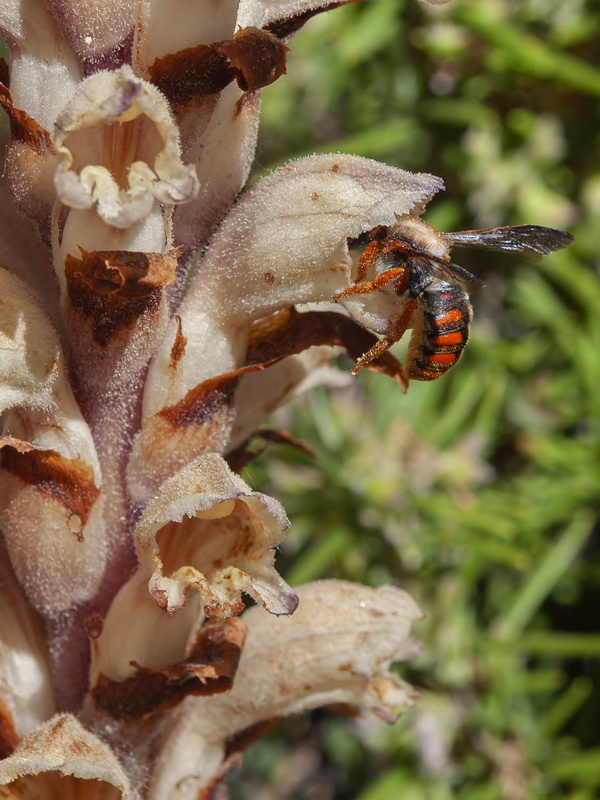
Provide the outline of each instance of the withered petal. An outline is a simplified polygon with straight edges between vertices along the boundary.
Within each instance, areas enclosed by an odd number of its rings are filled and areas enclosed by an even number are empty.
[[[42,495],[53,498],[65,506],[69,514],[78,516],[78,534],[83,538],[81,531],[86,525],[94,505],[100,495],[100,489],[97,487],[91,467],[80,459],[68,460],[55,451],[41,449],[20,440],[0,436],[0,464],[3,471],[18,478],[26,485],[33,486]]]
[[[177,265],[177,249],[164,253],[152,253],[121,251],[100,251],[88,252],[80,247],[81,260],[67,254],[65,266],[67,278],[77,279],[99,294],[105,295],[118,294],[125,298],[145,298],[155,290],[175,282]]]
[[[285,73],[285,56],[287,49],[274,34],[254,27],[249,27],[236,32],[232,38],[206,45],[202,44],[156,59],[149,69],[150,80],[174,103],[184,104],[194,97],[203,97],[219,93],[235,79],[242,91],[253,91],[268,85]]]
[[[66,294],[64,311],[68,333],[81,387],[88,402],[93,404],[101,392],[119,391],[126,375],[133,382],[153,353],[168,321],[168,310],[164,287],[176,281],[179,249],[175,248],[163,253],[122,250],[89,252],[79,245],[81,259],[67,253],[64,262],[64,273]],[[69,217],[77,213],[72,211]]]
[[[82,259],[78,259],[68,254],[65,259],[65,268],[70,314],[77,316],[96,344],[105,346],[112,340],[129,340],[129,334],[144,317],[160,315],[161,289],[176,280],[177,259],[176,254],[145,253],[124,251],[88,252],[80,247]],[[83,333],[82,326],[78,324],[79,339]]]
[[[121,682],[112,680],[101,674],[91,693],[97,706],[105,710],[114,718],[141,719],[172,708],[188,696],[207,696],[228,691],[232,686],[244,641],[246,626],[241,619],[235,617],[220,621],[209,621],[198,632],[196,642],[185,660],[162,669],[143,668],[133,661],[136,671],[135,675]]]
[[[144,420],[141,430],[135,438],[127,470],[128,487],[131,495],[137,502],[147,501],[166,479],[173,475],[203,453],[220,452],[225,449],[233,417],[232,397],[241,376],[233,372],[224,376],[207,380],[191,391],[177,403]],[[178,336],[171,353],[178,353],[182,339]],[[173,359],[170,364],[177,364]]]
[[[0,104],[6,112],[9,118],[12,138],[41,154],[45,154],[53,150],[50,133],[35,120],[25,112],[15,107],[10,90],[4,84],[0,83]]]
[[[265,29],[271,32],[283,41],[288,41],[313,17],[318,14],[329,11],[355,1],[356,0],[332,0],[332,2],[322,2],[307,10],[299,10],[295,13],[291,15],[287,15],[272,19],[265,25]]]
[[[353,319],[343,314],[329,311],[313,311],[299,312],[289,307],[254,323],[250,330],[246,363],[269,365],[277,360],[302,351],[312,346],[325,345],[343,347],[350,358],[356,361],[377,342],[377,338],[363,328]],[[366,365],[371,369],[396,379],[405,391],[407,384],[401,364],[391,353],[386,352]]]
[[[227,56],[236,73],[236,79],[240,88],[244,91],[254,91],[272,83],[286,73],[286,54],[288,49],[278,38],[275,34],[255,27],[249,27],[237,31],[232,39],[217,43],[213,47]]]
[[[264,453],[269,444],[285,445],[293,448],[311,458],[316,459],[317,451],[306,442],[284,431],[273,429],[262,429],[257,431],[234,449],[227,453],[226,460],[231,469],[238,474],[252,461]],[[263,444],[256,446],[256,442],[263,442]]]

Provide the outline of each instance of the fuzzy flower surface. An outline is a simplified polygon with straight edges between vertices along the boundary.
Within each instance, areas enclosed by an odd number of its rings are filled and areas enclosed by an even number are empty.
[[[252,436],[274,409],[317,383],[337,382],[328,360],[342,348],[355,361],[394,329],[410,301],[392,285],[364,293],[347,292],[357,277],[357,256],[351,246],[375,228],[416,220],[443,182],[349,155],[319,155],[287,164],[244,191],[256,144],[261,89],[284,75],[287,43],[310,16],[340,3],[317,0],[252,0],[186,3],[179,0],[6,0],[0,9],[0,28],[12,53],[0,85],[0,101],[5,111],[0,250],[0,585],[0,796],[8,798],[150,798],[161,800],[207,797],[224,775],[244,732],[292,713],[336,703],[357,707],[392,723],[417,697],[387,666],[414,653],[410,628],[422,615],[408,594],[392,586],[371,589],[332,580],[292,589],[275,570],[275,551],[290,524],[279,501],[251,488],[240,476]],[[383,349],[365,365],[406,383],[400,363]]]

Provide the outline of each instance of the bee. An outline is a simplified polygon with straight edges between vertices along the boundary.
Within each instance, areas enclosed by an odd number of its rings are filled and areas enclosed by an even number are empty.
[[[543,256],[570,245],[573,240],[571,235],[560,230],[533,225],[523,225],[444,233],[440,233],[416,218],[407,217],[391,227],[380,226],[350,241],[349,248],[361,251],[355,283],[332,297],[336,301],[349,296],[382,290],[391,285],[395,293],[406,300],[403,313],[391,321],[389,332],[358,360],[353,372],[357,372],[399,340],[408,328],[413,328],[404,371],[408,379],[427,381],[440,377],[459,361],[468,340],[473,315],[468,292],[485,286],[478,278],[450,260],[449,250],[454,246],[485,249],[515,254],[530,260],[538,260]]]

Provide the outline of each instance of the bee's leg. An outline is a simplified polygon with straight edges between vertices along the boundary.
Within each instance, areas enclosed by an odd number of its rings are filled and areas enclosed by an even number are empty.
[[[384,353],[394,344],[399,341],[406,331],[409,326],[417,306],[416,302],[410,302],[408,306],[400,317],[396,318],[392,324],[390,332],[384,336],[364,354],[359,358],[354,369],[352,370],[352,374],[356,374],[364,367],[376,358]]]
[[[374,280],[361,283],[356,283],[348,287],[344,290],[333,295],[332,300],[336,302],[340,299],[352,295],[370,293],[378,289],[384,288],[391,283],[396,282],[400,284],[408,284],[408,272],[406,267],[400,267],[389,269],[377,276]],[[405,287],[401,286],[399,291],[403,291]]]
[[[379,240],[372,240],[364,249],[361,255],[358,265],[357,274],[354,282],[358,283],[364,280],[369,271],[377,272],[377,263],[382,256],[387,255],[392,252],[406,254],[410,252],[411,248],[407,243],[399,241],[390,241],[386,242]]]
[[[380,256],[382,248],[382,243],[379,241],[371,241],[364,249],[360,257],[358,265],[357,274],[354,282],[357,283],[362,282],[370,270],[375,268],[377,261]]]

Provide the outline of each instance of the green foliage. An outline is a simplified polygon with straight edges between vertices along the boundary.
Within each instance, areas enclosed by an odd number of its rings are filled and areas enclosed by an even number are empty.
[[[323,150],[352,152],[444,177],[448,191],[432,203],[425,219],[443,230],[525,222],[569,228],[576,244],[537,265],[469,251],[454,257],[489,284],[474,300],[475,322],[465,357],[447,376],[431,384],[412,384],[405,397],[383,377],[361,374],[352,390],[312,394],[276,420],[319,450],[317,462],[281,449],[249,466],[248,479],[282,499],[294,523],[280,556],[292,584],[334,575],[377,585],[389,581],[411,591],[428,615],[415,634],[424,641],[423,654],[399,671],[422,691],[421,704],[391,729],[322,714],[285,723],[290,749],[282,750],[282,729],[255,747],[255,754],[279,752],[278,762],[262,757],[262,774],[246,769],[244,789],[233,787],[233,798],[258,797],[262,782],[281,787],[268,797],[379,800],[517,800],[524,798],[591,800],[600,796],[600,561],[597,554],[600,487],[600,283],[598,279],[600,188],[598,117],[600,5],[590,0],[456,0],[448,6],[425,7],[413,0],[382,0],[348,5],[311,21],[292,43],[287,77],[266,90],[259,168],[269,168],[292,156]]]

